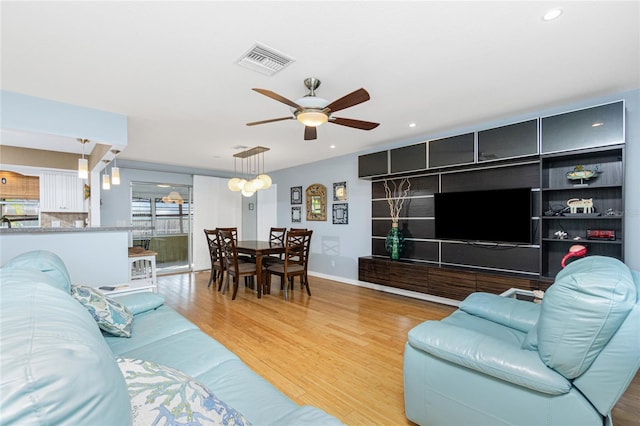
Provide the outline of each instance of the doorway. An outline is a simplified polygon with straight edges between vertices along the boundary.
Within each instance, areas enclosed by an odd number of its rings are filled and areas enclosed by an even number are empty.
[[[133,241],[133,246],[139,246],[156,252],[156,268],[158,274],[165,274],[192,271],[192,243],[193,211],[192,186],[162,183],[131,182],[131,220],[132,226],[153,227],[153,230],[136,230],[132,231]]]

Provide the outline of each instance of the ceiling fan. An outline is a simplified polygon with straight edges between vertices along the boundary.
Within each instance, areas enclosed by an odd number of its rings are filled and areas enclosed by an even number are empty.
[[[305,125],[304,140],[314,140],[318,137],[316,127],[327,122],[363,130],[370,130],[377,127],[380,123],[345,118],[333,117],[332,113],[351,107],[369,100],[370,96],[366,90],[361,88],[342,97],[332,102],[316,96],[315,91],[320,85],[320,80],[313,78],[306,78],[304,83],[310,93],[294,102],[274,92],[265,89],[253,88],[252,90],[285,104],[291,107],[293,115],[248,123],[246,125],[251,126],[286,120],[295,119]]]

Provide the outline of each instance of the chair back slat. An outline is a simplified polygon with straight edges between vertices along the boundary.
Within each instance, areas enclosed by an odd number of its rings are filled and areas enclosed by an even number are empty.
[[[311,236],[314,231],[288,231],[287,236],[285,255],[285,272],[288,267],[295,265],[303,265],[306,271],[308,261]]]
[[[285,244],[285,242],[286,228],[279,228],[271,227],[270,230],[269,238],[269,242],[274,243]]]
[[[238,231],[237,227],[229,227],[227,228],[216,228],[220,231],[226,231],[231,233],[233,237],[235,243],[239,242],[238,241]]]
[[[237,264],[237,249],[235,243],[234,233],[230,230],[226,230],[222,228],[218,228],[218,240],[227,271],[229,271],[232,275],[236,276],[238,267]]]
[[[217,229],[204,229],[204,233],[208,244],[212,264],[220,259],[220,250],[217,239],[217,233],[218,233]]]

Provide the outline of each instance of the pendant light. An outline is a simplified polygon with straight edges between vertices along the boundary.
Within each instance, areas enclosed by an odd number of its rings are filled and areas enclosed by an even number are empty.
[[[90,141],[87,139],[78,139],[78,140],[82,145],[82,157],[78,159],[78,178],[83,179],[87,179],[88,177],[88,161],[84,156],[84,145]]]
[[[120,176],[119,167],[117,167],[117,155],[121,152],[118,150],[111,150],[111,151],[114,155],[114,164],[111,169],[111,183],[114,185],[120,185]]]
[[[240,191],[244,197],[251,197],[256,191],[269,188],[272,184],[272,180],[268,175],[264,173],[264,152],[270,150],[269,148],[258,146],[242,152],[234,154],[234,177],[228,181],[228,188],[232,191]],[[244,175],[244,164],[247,163],[247,174],[251,176],[253,171],[259,174],[253,178],[246,179],[242,177],[237,177],[236,161],[239,157],[242,161],[242,171],[241,175]],[[260,166],[260,154],[262,154],[262,170]]]
[[[232,177],[228,182],[228,189],[235,192],[241,191],[243,186],[246,181],[246,179],[239,178],[237,177]],[[234,176],[237,175],[237,158],[234,154]]]
[[[262,171],[263,173],[257,176],[256,179],[262,181],[263,185],[261,189],[266,189],[270,188],[272,184],[272,180],[270,176],[264,173],[264,152],[262,154]]]
[[[168,196],[163,197],[162,200],[164,203],[183,204],[184,200],[178,191],[171,191]]]
[[[107,165],[109,164],[110,160],[102,160],[105,164],[104,173],[102,176],[102,189],[105,190],[109,190],[111,189],[110,178],[109,174],[107,172]]]

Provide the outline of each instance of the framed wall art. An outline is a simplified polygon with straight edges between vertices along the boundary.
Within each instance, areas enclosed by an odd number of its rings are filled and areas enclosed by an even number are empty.
[[[302,218],[302,207],[292,207],[291,210],[291,221],[294,223],[300,223]]]
[[[321,184],[311,184],[306,190],[306,221],[327,221],[326,200],[327,200],[326,187]]]
[[[298,186],[296,187],[291,187],[291,204],[294,205],[298,204],[302,204],[302,186]]]
[[[348,224],[348,203],[338,203],[333,205],[333,224]]]
[[[346,201],[347,199],[347,183],[348,182],[344,181],[342,182],[338,182],[333,184],[333,200],[334,202],[339,201]]]

